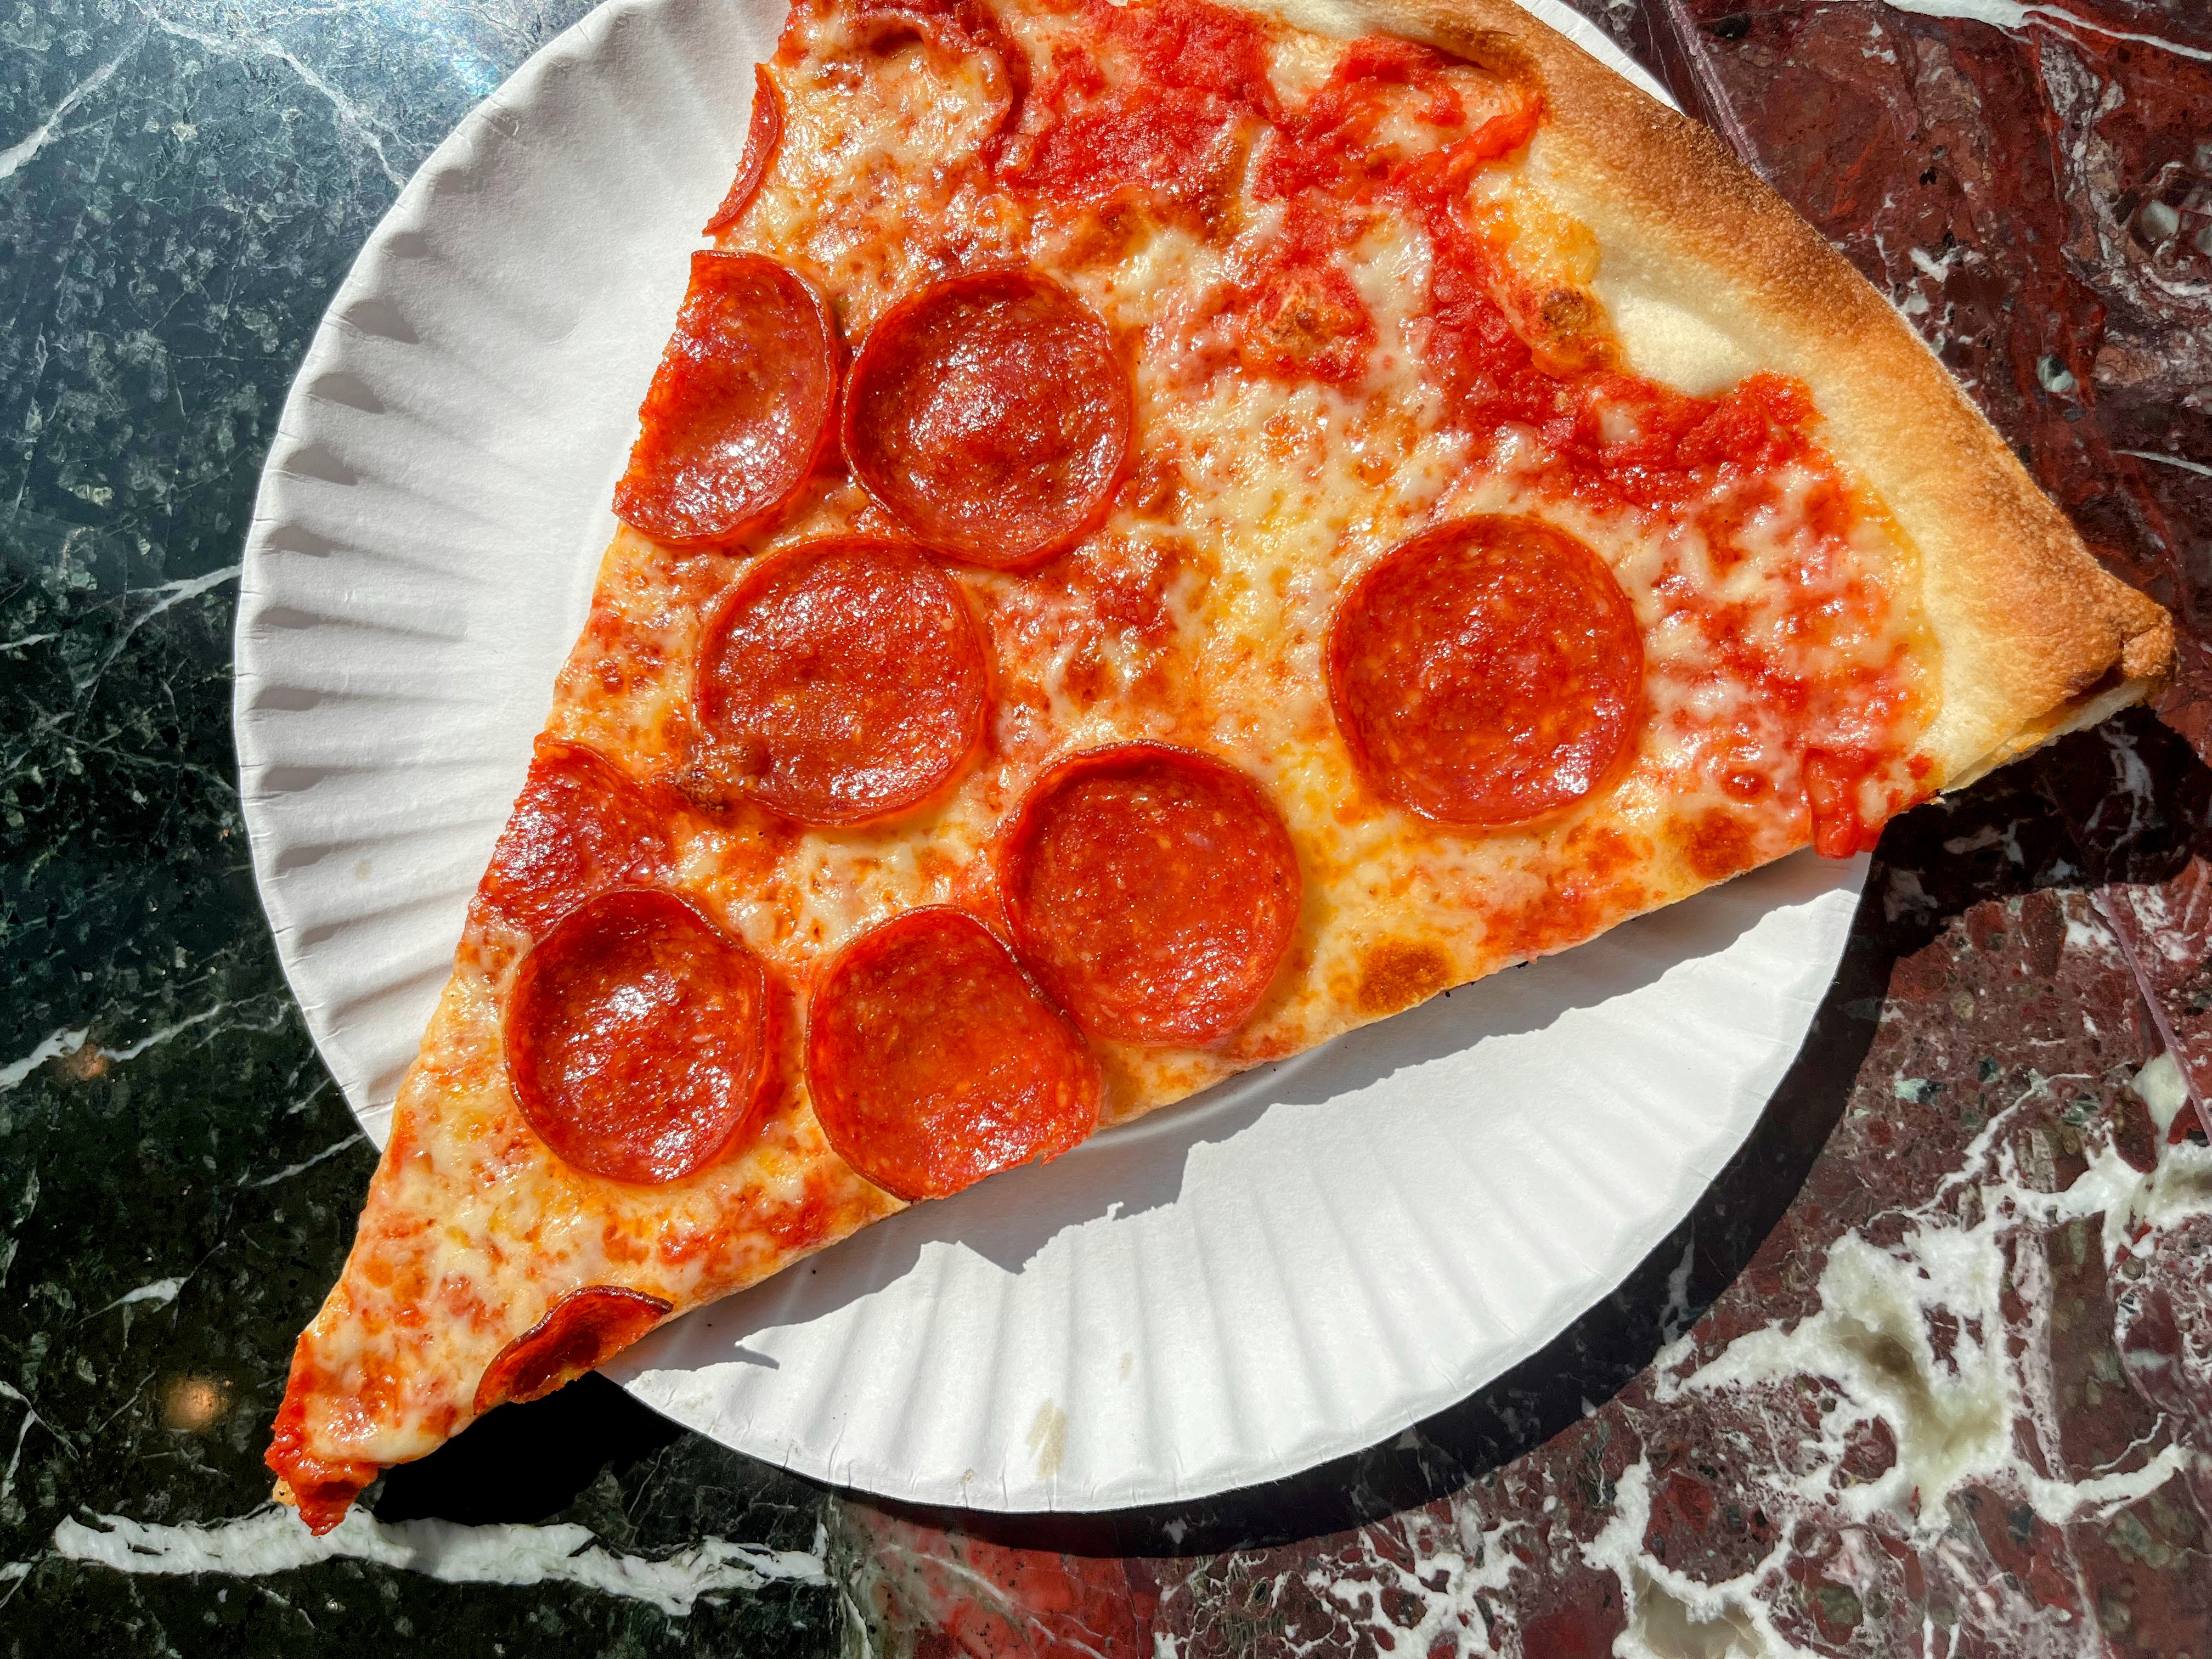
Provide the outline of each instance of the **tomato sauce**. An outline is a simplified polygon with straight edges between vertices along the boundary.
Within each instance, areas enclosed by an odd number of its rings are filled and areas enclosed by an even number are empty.
[[[1361,396],[1389,343],[1356,275],[1374,248],[1410,231],[1426,244],[1428,277],[1399,331],[1474,467],[1507,468],[1527,496],[1668,547],[1650,592],[1678,637],[1686,623],[1700,636],[1711,690],[1698,739],[1704,785],[1772,825],[1794,814],[1830,852],[1858,847],[1920,789],[1905,755],[1924,715],[1913,640],[1898,639],[1887,560],[1864,530],[1868,507],[1819,442],[1820,414],[1802,384],[1760,372],[1713,396],[1689,396],[1629,372],[1600,306],[1550,236],[1516,224],[1516,198],[1482,169],[1514,161],[1544,118],[1540,88],[1424,46],[1374,36],[1348,43],[1323,77],[1298,85],[1266,21],[1198,0],[1063,0],[1017,42],[977,0],[861,1],[870,15],[945,19],[977,51],[997,53],[1016,92],[1006,126],[982,157],[989,177],[1029,210],[1071,226],[1095,221],[1110,253],[1151,226],[1177,225],[1235,254],[1224,281],[1194,314],[1188,362],[1200,381],[1224,370]],[[1766,582],[1748,605],[1736,592],[1779,562],[1790,590]],[[1680,697],[1654,702],[1653,720],[1686,720]],[[1723,764],[1720,750],[1757,758]]]

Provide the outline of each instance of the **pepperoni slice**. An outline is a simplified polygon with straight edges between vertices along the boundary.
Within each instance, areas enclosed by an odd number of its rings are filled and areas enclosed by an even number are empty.
[[[707,758],[714,772],[773,810],[809,824],[849,824],[904,810],[928,798],[957,772],[981,740],[988,701],[984,647],[965,599],[950,577],[909,547],[834,539],[803,544],[756,563],[727,599],[708,631],[696,692],[701,723],[717,751]]]
[[[1481,516],[1443,525],[1405,542],[1368,570],[1340,603],[1329,635],[1328,674],[1336,720],[1361,774],[1383,795],[1419,816],[1455,825],[1504,825],[1534,819],[1582,798],[1597,787],[1632,749],[1642,719],[1643,644],[1632,606],[1606,562],[1582,542],[1530,518]]]
[[[1030,271],[997,271],[953,277],[908,297],[879,319],[860,349],[848,384],[842,441],[854,475],[872,497],[929,548],[951,557],[994,568],[1024,567],[1070,546],[1101,520],[1126,464],[1133,419],[1130,384],[1104,324],[1054,282]]]
[[[509,1000],[504,1030],[507,1062],[517,1103],[531,1126],[563,1162],[592,1174],[640,1184],[672,1182],[711,1164],[734,1141],[762,1100],[771,1053],[769,988],[759,961],[681,900],[665,891],[625,888],[599,896],[573,910],[521,963]]]
[[[830,315],[817,294],[793,271],[756,254],[701,252],[693,253],[690,286],[675,330],[641,409],[641,430],[616,494],[613,509],[625,522],[655,539],[681,544],[712,544],[737,538],[780,511],[806,482],[829,436],[836,391],[839,346]]]
[[[484,1371],[474,1396],[472,1411],[479,1415],[501,1403],[535,1401],[599,1365],[648,1332],[672,1310],[666,1300],[624,1288],[601,1285],[578,1288],[559,1297],[539,1322],[501,1349]]]
[[[525,784],[478,891],[483,909],[533,937],[541,934],[576,903],[611,886],[653,884],[668,879],[672,863],[669,806],[587,747],[540,736]]]
[[[1036,994],[1005,946],[973,917],[946,907],[907,912],[860,938],[839,957],[812,996],[808,1020],[807,1078],[817,1117],[838,1153],[870,1181],[909,1202],[950,1195],[994,1173],[1031,1160],[1053,1158],[1086,1139],[1097,1123],[1102,1086],[1100,1069],[1079,1034]]]
[[[783,131],[783,111],[781,93],[763,64],[757,64],[755,92],[746,142],[730,191],[701,234],[714,237],[735,224],[756,195],[775,155]]]
[[[1136,743],[1080,754],[1047,771],[1027,795],[1006,843],[1001,868],[1018,953],[1041,984],[1085,1030],[1097,1037],[1148,1044],[1208,1044],[1227,1036],[1249,1017],[1273,981],[1293,935],[1303,890],[1297,856],[1278,813],[1256,785],[1226,763],[1190,750]]]

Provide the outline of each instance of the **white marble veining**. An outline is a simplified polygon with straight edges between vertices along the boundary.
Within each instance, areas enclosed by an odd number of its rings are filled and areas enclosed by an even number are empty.
[[[156,1525],[112,1516],[64,1520],[52,1534],[52,1553],[68,1560],[96,1563],[125,1573],[167,1575],[210,1573],[254,1578],[342,1558],[403,1569],[447,1582],[527,1585],[559,1582],[650,1603],[670,1615],[687,1615],[701,1597],[758,1589],[775,1580],[826,1583],[819,1536],[814,1551],[774,1551],[709,1537],[661,1560],[619,1553],[600,1546],[586,1528],[574,1524],[465,1526],[432,1519],[386,1524],[359,1508],[320,1538],[310,1533],[290,1510],[272,1506],[238,1518],[210,1524]]]
[[[2212,52],[2158,35],[2122,30],[2059,6],[2025,3],[2021,0],[1884,0],[1893,9],[1937,18],[1980,21],[2015,33],[2039,21],[2065,28],[2075,29],[2114,40],[2149,46],[2190,58],[2212,62]]]

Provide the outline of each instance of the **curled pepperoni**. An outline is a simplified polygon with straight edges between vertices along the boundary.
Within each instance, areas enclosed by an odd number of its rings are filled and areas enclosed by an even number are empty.
[[[1370,568],[1340,604],[1328,639],[1328,673],[1335,718],[1360,771],[1379,792],[1414,814],[1453,825],[1504,825],[1536,818],[1595,790],[1633,748],[1643,710],[1643,644],[1632,606],[1605,562],[1580,541],[1529,518],[1480,516],[1441,526],[1405,542]]]
[[[541,1397],[598,1366],[647,1333],[672,1310],[670,1302],[622,1287],[599,1285],[579,1288],[562,1295],[532,1328],[502,1348],[484,1371],[475,1394],[472,1410],[479,1415],[501,1402],[527,1402]]]
[[[672,859],[669,804],[585,746],[540,736],[525,784],[478,891],[478,903],[484,911],[533,936],[541,934],[570,908],[593,894],[616,886],[653,884],[668,879]]]
[[[1303,888],[1297,856],[1278,813],[1256,785],[1232,767],[1203,754],[1159,744],[1134,743],[1080,754],[1047,771],[1027,795],[1005,845],[1001,868],[1018,953],[1046,991],[1091,1035],[1146,1044],[1206,1044],[1225,1038],[1249,1018],[1271,984],[1294,933]]]
[[[804,544],[757,562],[730,595],[710,627],[702,657],[696,702],[714,751],[706,760],[717,780],[789,817],[809,824],[849,824],[904,810],[928,798],[957,773],[981,740],[988,699],[984,648],[965,599],[950,577],[909,547],[833,539]]]
[[[908,297],[879,319],[860,349],[848,384],[842,441],[855,477],[882,506],[933,550],[993,568],[1024,567],[1070,546],[1101,520],[1126,464],[1133,419],[1130,384],[1104,324],[1054,282],[1030,271],[998,271],[953,277]]]
[[[763,64],[757,64],[755,92],[746,142],[730,191],[701,234],[714,236],[734,225],[755,197],[775,155],[783,131],[783,112],[781,93]]]
[[[508,1003],[503,1036],[510,1079],[523,1116],[556,1155],[575,1169],[625,1182],[660,1184],[690,1174],[714,1161],[738,1136],[763,1097],[771,1056],[769,990],[759,961],[681,900],[665,891],[624,888],[596,897],[571,912],[521,963]]]
[[[840,346],[830,313],[815,290],[788,268],[754,254],[698,252],[692,255],[690,282],[676,328],[641,409],[641,430],[616,494],[613,510],[626,522],[655,539],[682,544],[710,544],[732,539],[760,525],[787,504],[810,477],[830,434],[837,385]]]
[[[860,938],[838,957],[812,996],[807,1024],[807,1079],[817,1121],[841,1156],[868,1180],[909,1202],[948,1196],[1000,1170],[1060,1155],[1087,1137],[1096,1124],[1101,1097],[1101,1071],[1078,1033],[1037,995],[1003,945],[970,915],[945,907],[907,912]]]

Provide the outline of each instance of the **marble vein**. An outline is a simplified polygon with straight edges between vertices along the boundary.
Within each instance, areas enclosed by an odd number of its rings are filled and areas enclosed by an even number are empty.
[[[1893,9],[1939,19],[1980,21],[2009,32],[2020,32],[2038,20],[2111,39],[2148,46],[2189,58],[2212,63],[2212,52],[2151,34],[2118,29],[2057,6],[2014,0],[1883,0]]]
[[[242,569],[242,564],[234,563],[198,577],[178,580],[134,591],[132,598],[155,598],[158,601],[135,619],[141,623],[167,610],[176,604],[209,591],[240,575]]]
[[[250,1183],[252,1188],[262,1188],[275,1185],[301,1174],[365,1139],[365,1134],[357,1131],[309,1157]]]
[[[380,123],[293,52],[274,40],[249,34],[227,41],[156,14],[151,20],[163,33],[222,54],[246,49],[283,64],[307,87],[326,100],[342,125],[353,131],[374,155],[380,168],[395,187],[404,185],[406,178],[394,167],[386,149]]]
[[[0,1381],[0,1396],[22,1406],[26,1416],[19,1425],[12,1453],[4,1471],[0,1471],[0,1501],[4,1501],[12,1492],[29,1430],[34,1425],[43,1429],[74,1459],[78,1450],[70,1439],[42,1417],[27,1396],[12,1385]]]
[[[648,1603],[672,1616],[686,1616],[702,1597],[761,1589],[774,1581],[826,1584],[820,1534],[812,1551],[775,1550],[708,1537],[662,1560],[609,1552],[583,1527],[573,1524],[465,1526],[432,1519],[386,1524],[357,1508],[334,1530],[319,1538],[305,1530],[292,1510],[271,1505],[240,1518],[209,1524],[150,1525],[112,1514],[94,1516],[94,1524],[65,1519],[53,1533],[52,1553],[64,1559],[97,1564],[125,1573],[165,1575],[209,1573],[252,1577],[343,1559],[415,1571],[444,1582],[527,1585],[559,1582]]]
[[[75,1054],[82,1046],[89,1033],[88,1027],[53,1032],[27,1054],[0,1066],[0,1095],[18,1087],[33,1072],[50,1060]]]
[[[1469,1616],[1480,1596],[1506,1597],[1517,1562],[1508,1540],[1520,1523],[1508,1520],[1487,1529],[1478,1527],[1469,1516],[1434,1529],[1417,1531],[1407,1540],[1412,1547],[1404,1559],[1376,1549],[1372,1534],[1363,1534],[1356,1562],[1359,1577],[1346,1574],[1337,1564],[1304,1574],[1307,1588],[1342,1608],[1347,1624],[1369,1632],[1386,1651],[1405,1644],[1407,1651],[1426,1655],[1466,1650],[1460,1638],[1469,1632]]]
[[[2212,477],[2212,465],[2160,452],[2130,449],[2120,449],[2116,453],[2133,458],[2159,463],[2201,476]]]
[[[1778,1579],[1790,1553],[1791,1541],[1786,1531],[1756,1564],[1743,1572],[1712,1583],[1662,1564],[1643,1547],[1652,1510],[1650,1464],[1641,1458],[1620,1478],[1607,1522],[1581,1552],[1587,1565],[1616,1575],[1630,1622],[1613,1648],[1620,1659],[1676,1659],[1682,1655],[1711,1655],[1724,1659],[1819,1659],[1790,1641],[1777,1627],[1770,1608],[1771,1583]]]
[[[86,1060],[120,1064],[135,1059],[148,1051],[221,1016],[234,1005],[220,1001],[213,1006],[164,1025],[118,1048],[94,1043],[86,1054],[90,1027],[61,1030],[51,1034],[27,1054],[0,1066],[0,1095],[20,1086],[40,1066],[54,1059],[74,1060],[82,1054]],[[276,1023],[282,1023],[287,1011],[278,1004],[275,1007]]]
[[[124,1307],[143,1303],[152,1303],[158,1306],[166,1305],[175,1298],[189,1275],[158,1279],[135,1288],[95,1310],[94,1316]]]
[[[169,1041],[185,1031],[213,1019],[225,1011],[229,1005],[219,1002],[214,1006],[160,1028],[124,1048],[114,1049],[101,1048],[98,1051],[100,1057],[112,1062],[125,1062],[134,1059],[155,1047]]]
[[[2171,1445],[2138,1470],[2075,1482],[2053,1480],[2026,1463],[2012,1431],[2016,1420],[2031,1423],[2054,1445],[2057,1437],[2046,1379],[2007,1346],[2009,1328],[2000,1303],[2008,1270],[2021,1280],[2031,1272],[2024,1255],[2008,1263],[2003,1236],[2025,1220],[2047,1224],[2100,1218],[2108,1260],[2140,1248],[2130,1237],[2136,1226],[2167,1227],[2194,1213],[2212,1213],[2209,1154],[2185,1143],[2172,1146],[2147,1176],[2106,1145],[2088,1155],[2088,1169],[2059,1193],[2039,1192],[2027,1182],[2008,1137],[2012,1118],[2053,1079],[2046,1079],[1988,1125],[1961,1170],[1892,1248],[1847,1231],[1832,1248],[1820,1283],[1820,1310],[1786,1330],[1774,1325],[1744,1335],[1687,1378],[1671,1379],[1660,1362],[1661,1400],[1698,1389],[1780,1383],[1805,1374],[1827,1376],[1840,1383],[1850,1403],[1824,1424],[1825,1457],[1796,1483],[1799,1496],[1818,1504],[1835,1498],[1861,1522],[1883,1512],[1908,1517],[1923,1533],[1943,1529],[1948,1496],[1969,1483],[2012,1487],[2052,1523],[2154,1492],[2183,1467],[2184,1450]],[[1881,1419],[1898,1443],[1897,1462],[1880,1478],[1838,1490],[1832,1482],[1852,1430]],[[1944,1224],[1939,1210],[1951,1189],[1971,1182],[1978,1188],[1980,1218],[1969,1227]],[[1948,1356],[1937,1356],[1926,1336],[1929,1315],[1946,1315],[1961,1328]],[[2023,1301],[2039,1310],[2033,1285],[2020,1284]]]
[[[123,50],[95,68],[84,80],[77,83],[57,103],[52,111],[22,138],[0,153],[0,182],[14,177],[20,168],[36,156],[57,133],[62,121],[82,100],[102,87],[125,62],[136,52],[144,35],[142,30]]]

